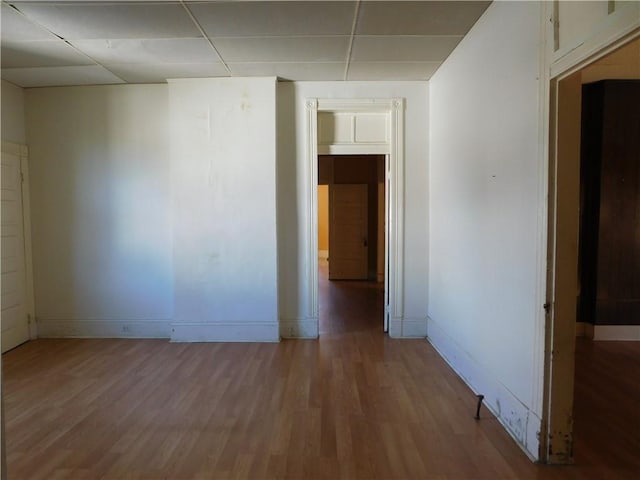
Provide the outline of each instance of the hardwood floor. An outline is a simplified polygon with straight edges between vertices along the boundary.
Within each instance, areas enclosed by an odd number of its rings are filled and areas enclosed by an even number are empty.
[[[161,340],[36,340],[3,355],[6,431],[9,479],[224,479],[228,478],[349,479],[607,479],[638,478],[638,385],[639,346],[605,347],[579,342],[576,411],[576,466],[551,467],[532,464],[485,409],[479,422],[474,419],[476,398],[425,340],[392,340],[382,333],[381,312],[371,308],[371,300],[379,303],[379,289],[353,282],[322,286],[326,303],[321,305],[323,335],[317,341],[285,340],[278,344],[176,344]],[[626,363],[625,377],[616,380],[621,361]]]
[[[592,470],[593,478],[628,478],[640,478],[640,342],[610,342],[606,341],[594,342],[585,338],[578,338],[576,348],[576,379],[574,407],[574,446],[576,462],[583,468]],[[602,472],[599,477],[596,472]]]
[[[328,281],[328,264],[326,260],[319,259],[319,280],[318,284],[319,292],[319,326],[321,336],[367,331],[383,333],[384,283],[352,281]]]

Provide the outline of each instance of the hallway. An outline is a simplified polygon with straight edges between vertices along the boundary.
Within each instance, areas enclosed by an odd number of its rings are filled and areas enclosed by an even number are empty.
[[[384,284],[372,281],[328,281],[328,261],[319,259],[319,327],[321,336],[338,334],[362,332],[383,333]]]

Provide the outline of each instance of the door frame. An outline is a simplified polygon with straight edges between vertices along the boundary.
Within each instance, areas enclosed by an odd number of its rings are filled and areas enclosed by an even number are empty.
[[[317,337],[319,333],[318,310],[318,216],[317,194],[318,174],[318,154],[328,153],[337,154],[385,154],[385,208],[387,221],[385,227],[385,298],[384,329],[393,337],[403,337],[403,314],[404,216],[404,118],[405,102],[403,98],[374,99],[333,99],[307,98],[305,102],[307,134],[307,168],[305,173],[308,196],[308,209],[307,222],[308,240],[305,245],[305,256],[307,260],[306,278],[309,319],[315,321]],[[369,145],[365,143],[342,145],[331,145],[331,152],[319,151],[318,140],[318,116],[319,112],[348,113],[383,113],[387,115],[388,128],[386,144]]]
[[[613,23],[597,37],[551,63],[549,70],[549,89],[546,97],[549,113],[543,129],[548,133],[548,150],[547,249],[546,314],[544,364],[544,385],[539,452],[539,460],[546,463],[559,464],[573,464],[573,414],[576,330],[576,307],[578,254],[577,243],[579,223],[579,206],[580,118],[575,118],[576,103],[581,101],[581,83],[577,85],[576,74],[586,67],[627,43],[640,37],[640,30],[637,24],[626,25],[627,19],[621,19],[621,24]]]
[[[25,270],[25,313],[27,318],[29,333],[29,340],[37,339],[37,327],[35,313],[34,284],[33,273],[33,255],[31,233],[30,188],[28,161],[28,146],[12,142],[2,141],[0,145],[0,154],[9,154],[18,156],[20,160],[21,184],[22,216],[23,240],[23,250]]]

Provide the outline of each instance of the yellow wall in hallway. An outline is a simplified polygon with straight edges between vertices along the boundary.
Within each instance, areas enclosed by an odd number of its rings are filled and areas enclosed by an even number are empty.
[[[318,185],[318,249],[321,251],[328,251],[329,247],[329,234],[328,195],[328,185]]]

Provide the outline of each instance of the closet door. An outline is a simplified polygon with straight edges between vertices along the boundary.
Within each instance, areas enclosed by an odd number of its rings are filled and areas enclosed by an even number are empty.
[[[4,352],[30,339],[27,299],[24,221],[22,195],[22,181],[20,148],[3,144],[1,158],[1,230],[2,234],[1,243],[1,311],[2,318],[1,347]]]
[[[330,209],[329,280],[366,280],[368,276],[368,184],[331,184],[330,189]]]

